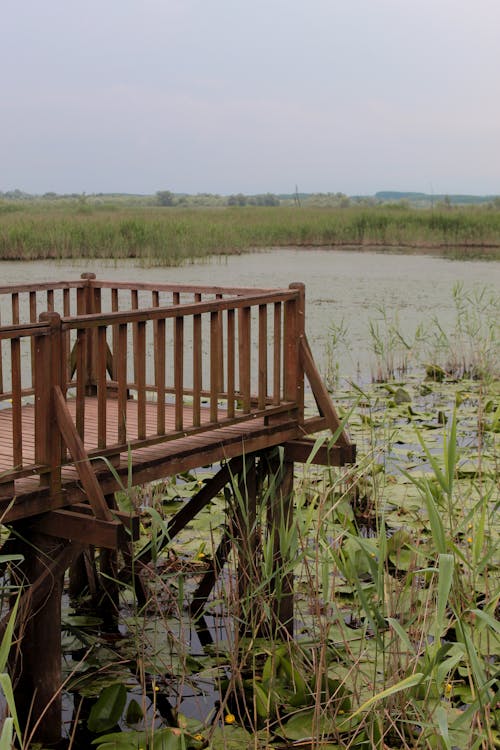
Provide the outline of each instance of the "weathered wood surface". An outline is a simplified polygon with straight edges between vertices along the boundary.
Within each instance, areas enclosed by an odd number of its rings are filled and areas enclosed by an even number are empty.
[[[168,539],[178,533],[235,475],[248,507],[243,515],[236,505],[228,508],[227,526],[209,569],[193,595],[192,611],[200,614],[232,544],[237,546],[240,593],[249,595],[249,617],[261,628],[262,613],[251,595],[259,577],[253,567],[259,541],[252,520],[257,517],[259,486],[267,475],[276,473],[276,496],[266,509],[270,526],[287,528],[293,520],[293,461],[310,461],[334,466],[353,461],[356,455],[318,372],[305,336],[305,295],[303,283],[272,290],[98,281],[91,272],[76,281],[0,287],[0,519],[17,528],[25,560],[24,571],[29,585],[20,601],[20,613],[30,621],[22,645],[23,662],[16,697],[24,725],[34,726],[39,741],[57,741],[60,729],[61,646],[59,637],[60,603],[64,570],[73,564],[73,584],[83,558],[91,591],[98,585],[88,545],[101,547],[101,574],[114,581],[133,580],[138,598],[145,602],[147,593],[139,572],[151,560],[147,544],[132,565],[131,543],[139,533],[138,516],[115,511],[114,492],[211,464],[220,464],[218,471],[168,524]],[[291,574],[277,574],[270,595],[279,594],[270,626],[277,627],[289,638],[293,633],[293,582]],[[305,416],[304,394],[307,380],[317,404],[317,416]],[[318,444],[306,436],[325,428],[335,433],[335,441]],[[284,568],[277,537],[273,541],[277,571]],[[48,565],[31,550],[30,541],[50,556]],[[284,446],[283,465],[277,466],[275,446]],[[115,584],[107,592],[116,604],[117,591]],[[117,549],[121,549],[124,565],[119,571]]]
[[[16,519],[69,504],[78,473],[97,518],[109,520],[101,482],[112,488],[110,464],[116,467],[121,478],[133,466],[133,484],[285,442],[321,429],[338,429],[339,418],[314,363],[305,334],[304,285],[276,290],[98,282],[92,274],[84,274],[80,281],[0,288],[0,301],[6,304],[7,325],[0,326],[1,351],[0,414],[0,508],[7,512],[5,519]],[[324,460],[337,465],[353,459],[352,445],[342,429],[337,438],[338,451],[330,449]],[[304,380],[308,379],[318,407],[318,417],[304,418]],[[295,448],[291,460],[304,456],[304,445]],[[24,294],[30,304],[21,305]]]

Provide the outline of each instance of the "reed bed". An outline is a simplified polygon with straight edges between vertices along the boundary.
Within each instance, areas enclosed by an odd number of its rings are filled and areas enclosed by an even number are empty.
[[[241,207],[198,209],[146,207],[120,207],[106,204],[93,206],[84,203],[53,205],[4,203],[0,207],[0,259],[17,260],[91,258],[136,258],[166,265],[176,265],[209,255],[238,253],[255,249],[279,246],[338,246],[408,248],[437,248],[449,255],[500,257],[500,212],[489,209],[418,210],[384,207],[363,208],[353,207],[340,209],[283,207]]]

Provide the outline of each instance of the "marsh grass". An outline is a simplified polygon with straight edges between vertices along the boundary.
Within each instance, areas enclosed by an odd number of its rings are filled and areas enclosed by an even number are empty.
[[[275,500],[279,468],[259,485],[263,504],[251,510],[247,478],[236,477],[230,492],[218,498],[151,568],[151,597],[145,613],[134,609],[131,599],[126,620],[129,635],[117,652],[135,654],[134,692],[144,715],[139,729],[122,719],[121,730],[102,736],[96,746],[136,747],[139,741],[149,748],[162,741],[170,748],[280,747],[301,743],[312,747],[398,749],[489,750],[498,744],[499,558],[498,436],[492,411],[485,432],[477,420],[481,400],[498,398],[498,390],[477,380],[433,382],[422,399],[418,378],[404,384],[412,403],[395,404],[390,389],[376,383],[356,392],[357,405],[349,423],[360,452],[358,466],[324,470],[307,464],[295,477],[293,524],[269,526],[268,503]],[[194,626],[185,608],[197,580],[217,548],[228,508],[241,519],[233,532],[233,551],[205,612],[213,642],[205,650],[192,649]],[[289,639],[272,626],[280,585],[292,572],[295,580],[295,638]],[[154,493],[158,536],[167,506]],[[182,491],[198,485],[198,478],[183,481]],[[447,420],[441,425],[437,415],[447,403]],[[194,694],[196,707],[183,701],[187,690]],[[110,680],[131,686],[131,679],[115,675]],[[176,488],[162,488],[172,501]],[[165,698],[171,709],[167,720]]]
[[[499,257],[499,252],[491,249],[500,247],[500,212],[483,209],[466,209],[447,212],[416,210],[391,211],[383,207],[332,209],[278,207],[268,208],[259,207],[198,209],[161,208],[143,207],[137,208],[107,205],[95,206],[80,203],[42,206],[24,203],[0,205],[0,260],[98,258],[136,258],[151,264],[177,265],[210,255],[237,253],[254,249],[281,246],[338,246],[412,248],[440,248],[447,254],[464,253],[464,257]]]
[[[88,731],[82,740],[75,720],[67,744],[76,747],[165,749],[169,750],[289,747],[372,750],[490,750],[499,745],[498,673],[499,631],[499,477],[500,391],[498,384],[498,318],[492,315],[497,303],[490,293],[456,288],[456,323],[437,346],[431,335],[419,335],[401,344],[397,318],[381,314],[373,338],[379,342],[380,373],[399,379],[353,386],[336,395],[358,448],[358,465],[341,469],[313,467],[312,461],[296,471],[292,523],[283,509],[270,519],[268,505],[281,502],[278,491],[282,457],[275,457],[274,472],[253,479],[245,472],[166,548],[162,548],[170,515],[205,479],[204,474],[186,476],[133,493],[126,486],[124,496],[142,510],[144,533],[155,553],[147,574],[151,598],[139,609],[129,587],[122,588],[118,637],[113,638],[80,619],[66,631],[66,665],[77,707],[84,698],[91,711],[74,710]],[[209,568],[224,530],[229,532],[234,546],[204,614],[212,642],[202,648],[194,633],[201,623],[190,616],[188,604],[200,577]],[[291,575],[295,592],[295,638],[288,638],[276,621],[276,600]],[[409,362],[434,363],[443,373],[436,381],[411,372]],[[251,480],[258,483],[261,503],[254,507],[249,501]],[[335,343],[343,347],[347,334],[341,328]],[[227,512],[239,522],[228,527]]]
[[[368,323],[368,344],[372,381],[386,383],[397,378],[405,378],[408,374],[425,371],[429,379],[442,380],[446,378],[467,379],[490,382],[500,376],[500,296],[494,287],[486,285],[468,287],[461,283],[456,283],[452,290],[454,320],[449,328],[445,329],[438,316],[418,322],[409,333],[404,331],[399,319],[399,311],[384,305],[375,306],[375,315]],[[354,338],[348,323],[343,320],[331,324],[325,343],[323,372],[326,383],[333,390],[339,386],[340,376],[338,362],[346,359],[346,353],[352,362],[352,342]]]

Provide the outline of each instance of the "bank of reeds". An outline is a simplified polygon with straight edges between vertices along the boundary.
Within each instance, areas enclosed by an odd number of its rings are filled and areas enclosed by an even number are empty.
[[[251,249],[284,246],[341,246],[406,248],[438,248],[450,255],[500,257],[500,212],[484,209],[425,210],[395,209],[381,207],[333,209],[282,207],[264,208],[258,207],[199,209],[99,206],[76,203],[58,207],[18,206],[0,205],[0,259],[11,260],[90,258],[137,258],[167,265],[175,265],[197,258],[218,253],[227,254],[243,252]]]

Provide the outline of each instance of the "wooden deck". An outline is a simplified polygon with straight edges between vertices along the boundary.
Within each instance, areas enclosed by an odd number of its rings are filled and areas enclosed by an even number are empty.
[[[4,524],[71,504],[82,483],[81,464],[90,461],[105,495],[118,487],[106,458],[130,486],[190,469],[297,440],[322,429],[338,430],[336,445],[331,447],[327,458],[333,465],[353,461],[354,449],[340,425],[335,409],[316,369],[305,335],[304,288],[298,284],[282,290],[227,289],[206,287],[139,285],[98,281],[86,273],[81,280],[34,286],[0,287],[0,319],[7,322],[0,329],[0,497],[0,511]],[[304,387],[307,379],[318,406],[317,417],[304,418]],[[299,461],[307,446],[293,452]]]
[[[19,602],[18,621],[22,621],[22,664],[17,679],[16,704],[24,725],[37,725],[36,736],[42,742],[56,742],[60,732],[61,700],[60,604],[65,570],[77,566],[89,544],[107,551],[100,556],[102,591],[108,591],[110,579],[132,582],[138,597],[146,598],[140,574],[151,558],[147,546],[137,553],[132,544],[138,533],[137,516],[116,510],[115,491],[213,464],[215,473],[168,523],[167,544],[225,487],[235,482],[248,493],[248,514],[256,514],[258,483],[272,480],[277,499],[263,514],[276,528],[293,522],[293,464],[299,460],[338,466],[355,461],[355,450],[316,368],[305,334],[305,292],[302,284],[272,290],[123,283],[96,280],[92,273],[78,280],[30,286],[0,287],[0,519],[13,533],[4,547],[23,556],[22,573],[28,584]],[[228,507],[229,530],[222,538],[213,563],[198,586],[191,607],[199,615],[224,564],[231,542],[253,549],[255,531],[238,525],[238,513]],[[281,597],[274,609],[275,624],[293,634],[293,577],[288,571],[280,582]],[[328,429],[335,436],[320,447],[309,436]],[[317,411],[306,416],[304,393],[309,385]],[[276,575],[280,575],[281,552],[275,538]],[[275,446],[283,446],[277,464]]]

